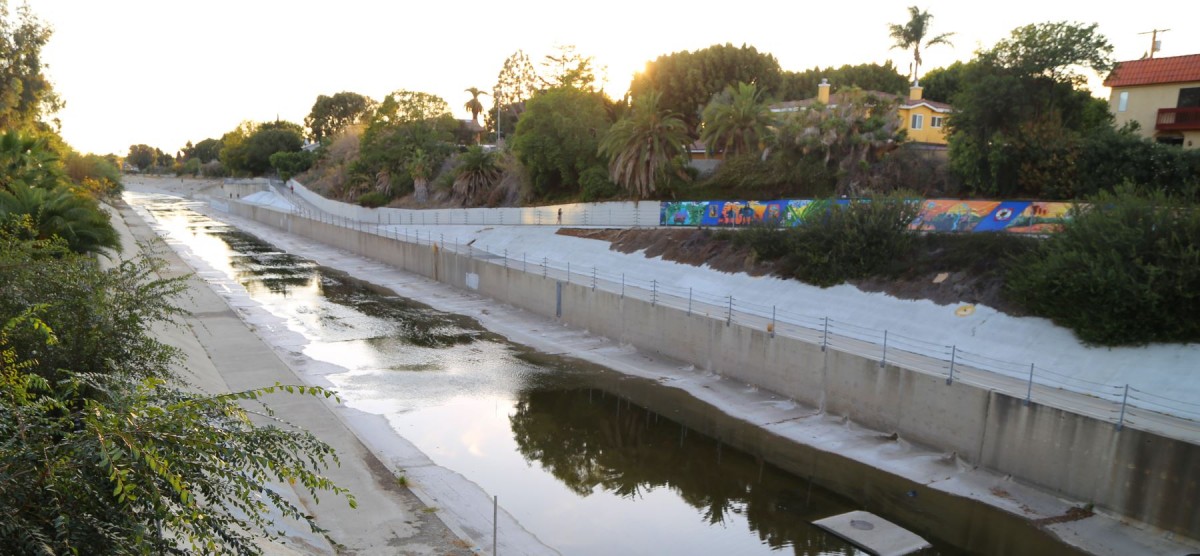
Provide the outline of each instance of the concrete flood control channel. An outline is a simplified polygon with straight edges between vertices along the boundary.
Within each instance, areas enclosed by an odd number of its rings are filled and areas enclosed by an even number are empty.
[[[143,198],[164,231],[247,290],[252,298],[307,337],[304,356],[330,363],[328,373],[316,378],[332,383],[351,407],[385,417],[393,431],[415,444],[438,464],[461,474],[501,500],[502,507],[542,541],[564,554],[747,554],[790,551],[797,554],[855,554],[857,549],[809,524],[813,520],[856,509],[867,509],[920,533],[936,545],[925,554],[1067,554],[1072,550],[1023,520],[963,498],[951,496],[881,472],[869,466],[793,443],[727,415],[679,390],[620,374],[568,357],[546,355],[507,343],[466,317],[441,313],[339,272],[323,268],[193,212],[179,199]]]

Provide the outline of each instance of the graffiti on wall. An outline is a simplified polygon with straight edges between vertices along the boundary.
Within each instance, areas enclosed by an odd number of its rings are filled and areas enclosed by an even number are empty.
[[[917,201],[922,209],[909,228],[916,231],[957,232],[1000,232],[1026,234],[1041,234],[1056,232],[1070,217],[1070,203],[1056,202],[925,199]],[[763,224],[791,227],[806,222],[815,222],[835,206],[848,204],[849,200],[776,200],[772,201],[674,201],[661,203],[660,226],[732,227]]]

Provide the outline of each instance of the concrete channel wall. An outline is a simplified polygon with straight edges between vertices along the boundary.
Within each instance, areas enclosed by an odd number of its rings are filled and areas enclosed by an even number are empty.
[[[483,258],[438,249],[436,245],[409,243],[262,207],[228,202],[230,212],[418,274],[575,326],[778,393],[887,434],[895,433],[909,441],[952,453],[969,464],[987,468],[1072,499],[1191,538],[1200,538],[1200,446],[1127,427],[1119,431],[1110,423],[995,392],[890,365],[881,366],[878,361],[736,324],[728,325],[723,318],[668,307],[495,264]]]

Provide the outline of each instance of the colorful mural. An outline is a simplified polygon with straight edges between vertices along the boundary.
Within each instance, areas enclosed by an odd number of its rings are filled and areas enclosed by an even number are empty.
[[[1070,217],[1070,203],[1053,202],[926,199],[918,201],[922,209],[910,228],[914,230],[944,232],[999,232],[1029,234],[1055,233]],[[760,224],[774,224],[787,227],[818,219],[836,205],[847,205],[849,200],[774,200],[770,201],[686,201],[662,202],[660,212],[660,225],[667,226],[727,227]]]

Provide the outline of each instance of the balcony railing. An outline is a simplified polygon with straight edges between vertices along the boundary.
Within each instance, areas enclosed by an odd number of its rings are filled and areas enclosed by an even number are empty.
[[[1158,110],[1157,119],[1155,129],[1159,131],[1183,131],[1200,130],[1200,107],[1190,107],[1188,108],[1164,108]]]

